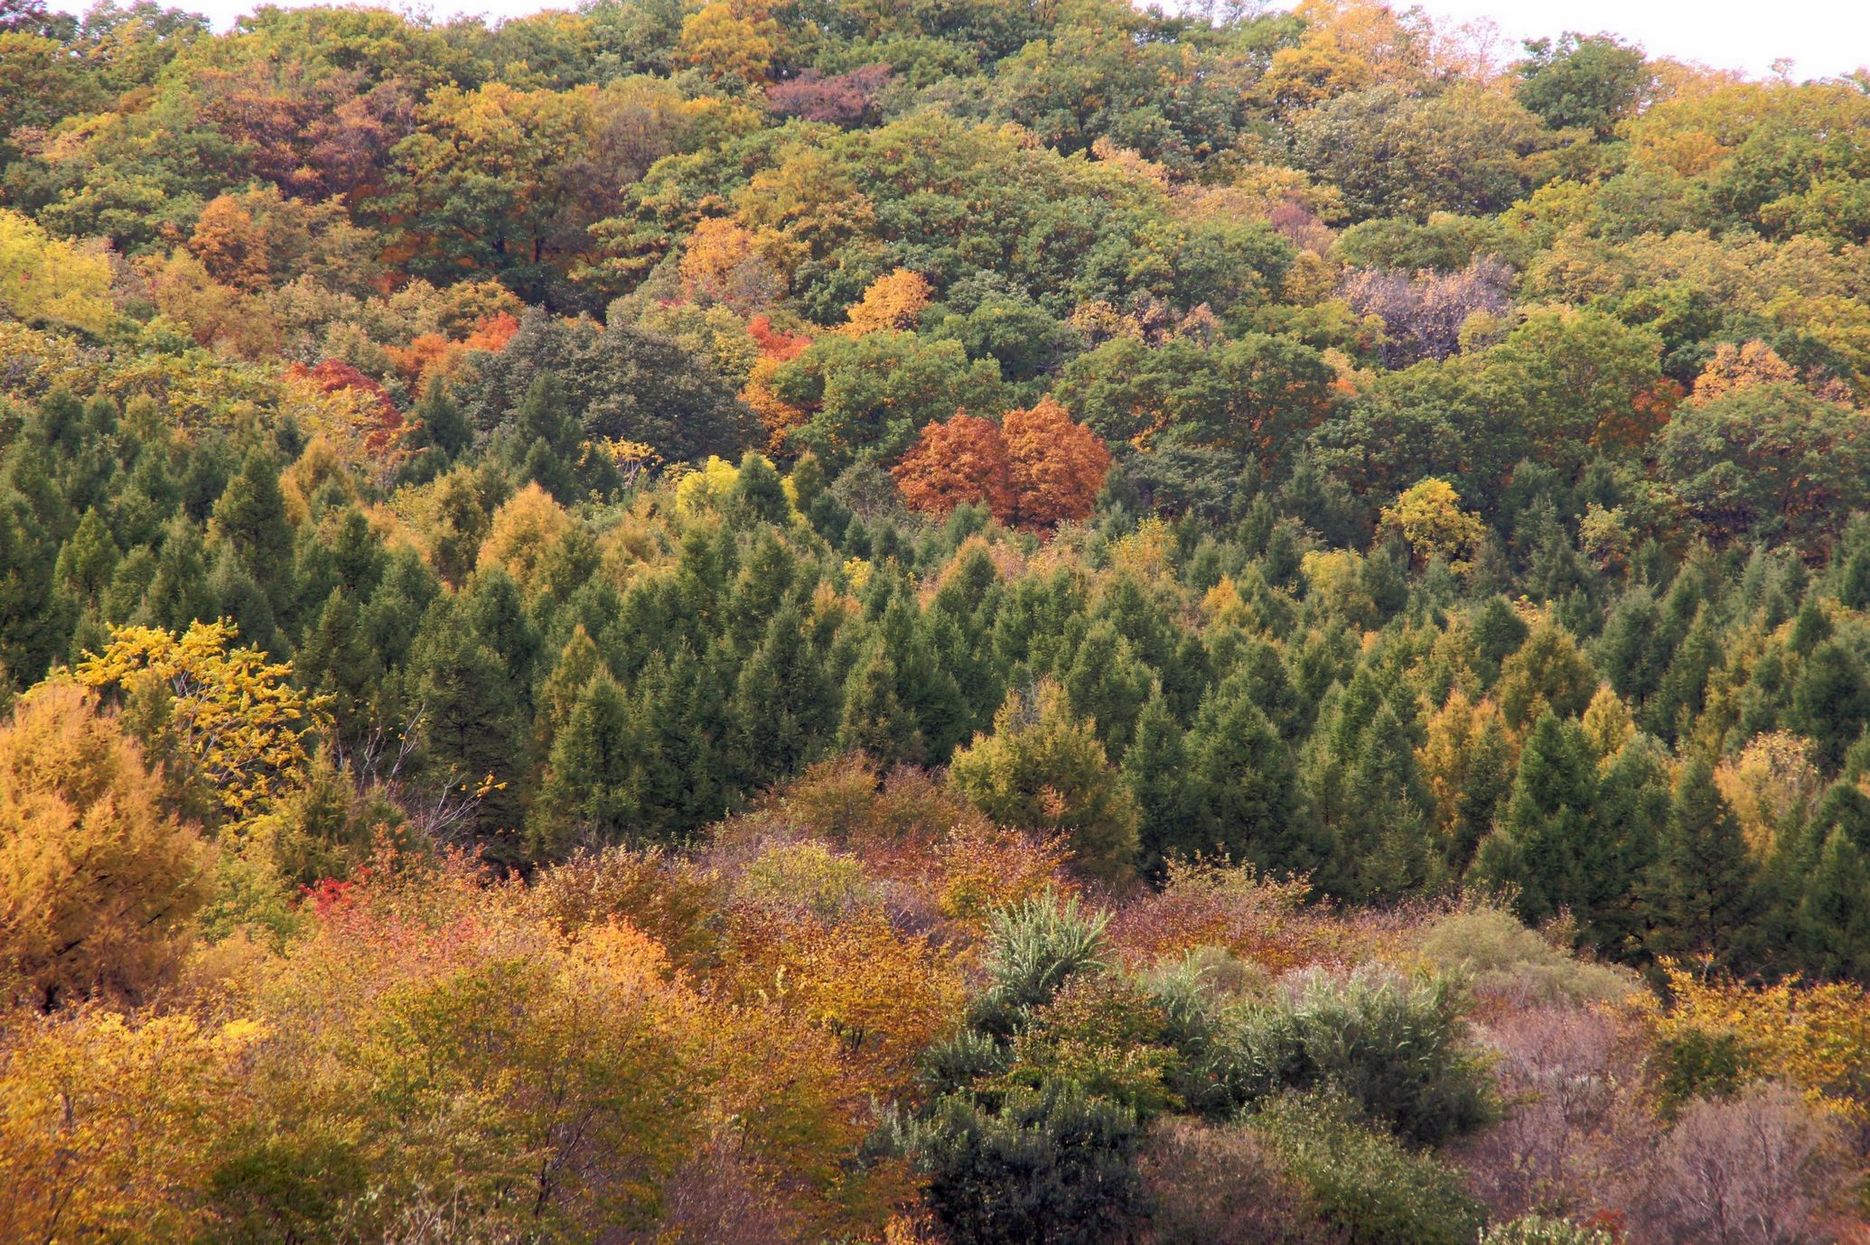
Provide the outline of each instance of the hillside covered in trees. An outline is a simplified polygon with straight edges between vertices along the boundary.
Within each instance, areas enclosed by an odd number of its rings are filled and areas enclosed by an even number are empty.
[[[1166,15],[1109,0],[605,0],[490,27],[353,8],[262,9],[227,32],[147,1],[72,18],[0,1],[0,1240],[1381,1245],[1816,1245],[1870,1237],[1870,79],[1760,81],[1655,59],[1611,36],[1565,34],[1510,50],[1365,0]]]

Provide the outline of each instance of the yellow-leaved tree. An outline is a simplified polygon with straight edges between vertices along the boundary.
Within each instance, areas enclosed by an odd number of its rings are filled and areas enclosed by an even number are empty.
[[[245,1114],[246,1096],[237,1073],[260,1031],[250,1021],[236,1020],[216,1028],[183,1014],[160,1016],[135,1026],[119,1013],[87,1009],[25,1034],[0,1063],[0,1158],[0,1239],[11,1241],[139,1240],[209,1239],[217,1227],[205,1194],[220,1157],[215,1143]]]
[[[226,621],[193,623],[182,635],[151,627],[117,627],[103,653],[88,655],[75,671],[78,680],[123,704],[125,724],[163,766],[177,807],[212,826],[238,826],[259,815],[305,779],[309,758],[306,737],[318,728],[325,714],[325,698],[305,695],[292,686],[290,664],[269,662],[259,648],[234,645],[237,629]]]
[[[1420,564],[1439,557],[1457,572],[1466,572],[1486,535],[1486,528],[1478,516],[1461,508],[1461,500],[1455,489],[1444,480],[1431,477],[1422,480],[1399,495],[1394,505],[1384,508],[1381,513],[1382,527],[1400,532]]]
[[[95,695],[68,679],[54,678],[22,696],[9,723],[0,728],[0,997],[50,1010],[70,997],[103,993],[132,998],[170,966],[206,893],[207,850],[195,832],[160,807],[160,784],[145,768],[142,753],[114,718],[98,712]]]
[[[861,300],[849,309],[846,331],[854,335],[883,330],[911,330],[931,299],[931,287],[925,276],[901,267],[875,280],[867,287]]]
[[[110,263],[102,252],[50,236],[29,218],[12,211],[0,210],[0,311],[23,321],[49,321],[94,331],[103,329],[115,313],[109,294],[111,275]]]

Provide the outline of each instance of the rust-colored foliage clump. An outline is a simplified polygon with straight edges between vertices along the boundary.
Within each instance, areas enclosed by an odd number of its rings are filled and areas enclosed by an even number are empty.
[[[1111,455],[1098,435],[1073,421],[1061,405],[1048,398],[1030,407],[1007,412],[1000,424],[961,412],[948,421],[929,425],[893,472],[905,501],[913,508],[942,516],[963,504],[983,504],[1000,522],[1040,530],[1089,516],[1111,464]]]

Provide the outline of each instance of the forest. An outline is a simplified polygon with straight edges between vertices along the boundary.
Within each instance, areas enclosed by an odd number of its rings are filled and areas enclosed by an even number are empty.
[[[148,0],[104,0],[81,18],[0,0],[0,1240],[26,1242],[870,1242],[903,1245],[1865,1245],[1870,1209],[1870,78],[1757,78],[1655,57],[1612,34],[1563,33],[1518,46],[1368,0],[1139,9],[1117,0],[614,0],[489,24],[356,7],[261,8],[226,30]]]

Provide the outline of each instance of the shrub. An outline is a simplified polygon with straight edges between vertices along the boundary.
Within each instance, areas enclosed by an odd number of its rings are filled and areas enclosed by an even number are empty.
[[[1448,915],[1431,926],[1421,941],[1421,953],[1436,967],[1466,976],[1476,995],[1515,1005],[1567,1002],[1577,1004],[1618,1001],[1629,996],[1637,986],[1632,976],[1618,969],[1579,960],[1556,947],[1504,910],[1489,907],[1465,910]]]
[[[972,1007],[970,1019],[976,1028],[998,1037],[1009,1037],[1032,1010],[1046,1004],[1072,974],[1104,967],[1106,913],[1083,911],[1076,897],[1061,900],[1051,892],[992,915],[986,961],[991,983]]]
[[[1825,1208],[1825,1190],[1837,1187],[1833,1127],[1789,1087],[1760,1083],[1728,1101],[1702,1100],[1687,1106],[1641,1177],[1636,1239],[1667,1245],[1794,1245],[1821,1239],[1819,1220]]]
[[[1149,1227],[1142,1239],[1150,1245],[1214,1245],[1218,1242],[1244,1241],[1262,1245],[1325,1245],[1342,1237],[1319,1218],[1308,1192],[1284,1167],[1252,1130],[1243,1126],[1212,1127],[1181,1120],[1166,1120],[1152,1133],[1138,1163],[1151,1206]]]
[[[736,886],[736,898],[757,907],[808,912],[828,919],[875,900],[874,889],[865,877],[860,860],[832,851],[819,842],[770,844],[744,868]]]
[[[1036,1010],[1014,1039],[1014,1058],[1006,1077],[1007,1084],[1039,1085],[1050,1079],[1068,1080],[1092,1094],[1127,1107],[1145,1122],[1175,1104],[1170,1086],[1180,1065],[1174,1050],[1166,1043],[1168,1017],[1155,1000],[1123,975],[1080,973],[1069,979],[1048,1004]]]
[[[1203,946],[1219,947],[1275,973],[1336,957],[1346,950],[1345,926],[1318,919],[1318,910],[1305,906],[1311,887],[1305,878],[1276,879],[1247,865],[1231,865],[1211,860],[1169,860],[1162,888],[1121,907],[1113,920],[1113,940],[1131,963],[1147,964]]]
[[[1754,987],[1727,980],[1701,978],[1675,964],[1664,963],[1671,1004],[1664,1009],[1645,998],[1643,1015],[1658,1053],[1665,1108],[1695,1096],[1723,1096],[1746,1084],[1768,1078],[1780,1079],[1805,1092],[1817,1104],[1857,1123],[1870,1119],[1870,993],[1852,983],[1836,982],[1807,986],[1785,981],[1769,987]]]
[[[1417,1144],[1431,1144],[1475,1128],[1491,1117],[1491,1102],[1482,1062],[1467,1044],[1461,997],[1446,977],[1410,982],[1383,968],[1362,968],[1342,977],[1313,970],[1288,983],[1278,999],[1247,1011],[1229,1037],[1224,1074],[1242,1103],[1253,1103],[1285,1091],[1331,1087],[1352,1101],[1368,1119]]]
[[[1309,1192],[1325,1223],[1337,1230],[1348,1245],[1471,1245],[1481,1224],[1481,1207],[1462,1191],[1458,1172],[1431,1156],[1411,1152],[1395,1138],[1371,1131],[1357,1120],[1356,1105],[1336,1096],[1288,1096],[1272,1100],[1251,1120],[1253,1130]]]
[[[1502,1120],[1464,1145],[1461,1160],[1469,1173],[1469,1188],[1496,1214],[1506,1218],[1531,1212],[1584,1214],[1616,1203],[1624,1176],[1652,1150],[1657,1130],[1644,1089],[1639,1046],[1608,1011],[1559,1005],[1516,1011],[1497,1019],[1485,1029],[1500,1099],[1509,1105]]]
[[[927,1118],[909,1125],[903,1139],[928,1181],[928,1200],[954,1245],[1020,1245],[1037,1240],[1057,1245],[1088,1245],[1117,1237],[1144,1208],[1142,1183],[1133,1162],[1141,1132],[1132,1111],[1089,1096],[1076,1086],[1051,1081],[1038,1090],[1013,1090],[997,1112],[960,1095],[940,1100]]]
[[[719,901],[712,879],[690,864],[655,848],[638,850],[618,846],[598,852],[581,852],[551,869],[543,871],[514,897],[521,913],[567,935],[620,918],[655,938],[678,966],[691,967],[716,961],[721,951],[722,936],[718,921],[709,920]]]
[[[1478,1245],[1614,1245],[1614,1237],[1605,1230],[1575,1224],[1566,1220],[1530,1215],[1483,1231]]]

